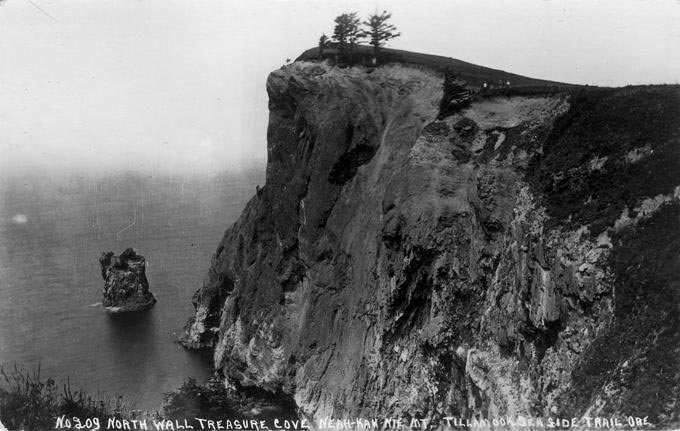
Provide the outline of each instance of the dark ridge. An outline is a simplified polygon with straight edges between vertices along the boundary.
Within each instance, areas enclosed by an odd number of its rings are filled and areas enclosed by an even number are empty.
[[[512,87],[543,87],[547,86],[556,87],[580,87],[580,85],[563,83],[527,77],[504,71],[477,65],[448,57],[393,49],[383,48],[380,54],[380,63],[402,63],[428,67],[442,73],[449,71],[472,86],[481,87],[485,82],[491,85],[496,85],[500,82],[505,83],[509,81]],[[303,52],[295,61],[319,61],[318,48],[312,48]],[[357,53],[358,57],[372,56],[373,48],[369,46],[357,46]],[[324,57],[328,56],[325,51]]]

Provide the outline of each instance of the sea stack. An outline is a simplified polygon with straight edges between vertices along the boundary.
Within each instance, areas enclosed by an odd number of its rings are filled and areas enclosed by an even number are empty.
[[[137,254],[132,248],[128,248],[117,257],[113,252],[104,252],[100,258],[101,272],[105,283],[103,291],[103,299],[102,303],[106,311],[116,314],[120,313],[144,311],[152,307],[156,301],[155,297],[149,290],[149,284],[145,274],[145,258]]]

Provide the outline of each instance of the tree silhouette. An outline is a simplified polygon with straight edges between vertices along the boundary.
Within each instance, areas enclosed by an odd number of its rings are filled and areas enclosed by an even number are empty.
[[[329,45],[329,39],[324,33],[319,39],[318,46],[319,56],[319,60],[323,61],[323,56],[325,48]]]
[[[380,48],[384,46],[386,42],[399,36],[400,36],[395,26],[386,22],[393,16],[385,10],[380,14],[376,13],[369,16],[369,19],[362,24],[368,28],[364,33],[370,39],[370,43],[373,47],[374,55],[377,61]]]
[[[335,18],[335,26],[333,35],[333,39],[337,42],[341,57],[346,62],[351,63],[354,51],[357,44],[364,34],[364,32],[359,28],[360,22],[356,12],[351,13],[345,13]]]

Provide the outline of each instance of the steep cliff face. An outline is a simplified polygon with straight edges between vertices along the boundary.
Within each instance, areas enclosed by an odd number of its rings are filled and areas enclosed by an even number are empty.
[[[678,310],[680,223],[680,90],[676,87],[574,90],[570,92],[469,96],[460,104],[445,98],[444,76],[414,66],[388,65],[375,69],[341,69],[318,63],[297,62],[271,73],[267,85],[270,100],[267,181],[220,243],[204,283],[193,298],[196,310],[182,342],[189,347],[214,347],[215,365],[227,379],[292,395],[305,416],[375,416],[439,418],[449,416],[635,414],[663,424],[677,421],[679,335]]]

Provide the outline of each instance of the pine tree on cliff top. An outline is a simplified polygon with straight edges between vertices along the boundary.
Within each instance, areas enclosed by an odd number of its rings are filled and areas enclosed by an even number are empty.
[[[352,62],[352,55],[358,42],[364,34],[359,26],[361,22],[356,12],[351,13],[345,13],[335,18],[335,26],[332,38],[337,42],[341,57],[343,61],[350,63]]]
[[[319,56],[319,60],[323,62],[323,56],[325,49],[325,48],[329,46],[329,39],[326,35],[325,32],[319,39],[318,46]]]
[[[380,14],[376,13],[369,16],[369,19],[362,24],[368,29],[363,33],[370,38],[370,43],[373,47],[374,55],[377,61],[380,48],[384,46],[388,41],[401,35],[394,25],[388,23],[388,21],[392,15],[386,11],[384,11]]]

